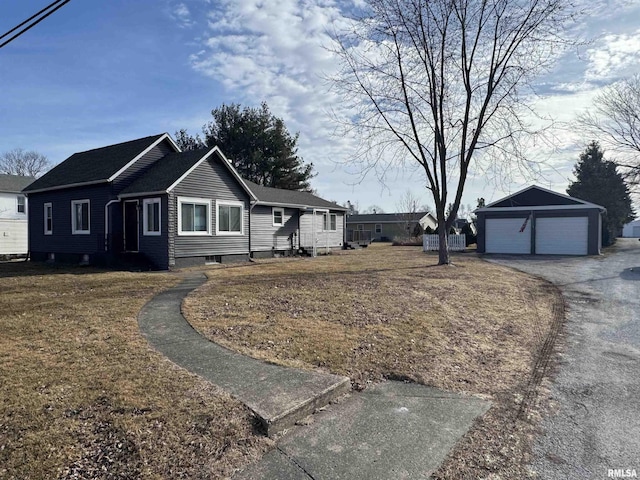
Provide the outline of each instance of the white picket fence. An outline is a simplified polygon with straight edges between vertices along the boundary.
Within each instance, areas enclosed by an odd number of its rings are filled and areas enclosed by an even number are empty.
[[[448,236],[449,251],[464,251],[466,248],[466,234],[453,234]],[[435,251],[439,250],[439,235],[435,234],[424,234],[423,237],[423,251]]]

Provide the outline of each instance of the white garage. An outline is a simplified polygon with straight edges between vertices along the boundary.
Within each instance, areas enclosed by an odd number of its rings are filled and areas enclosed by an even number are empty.
[[[527,216],[520,218],[490,218],[486,220],[486,253],[530,254],[531,248],[531,231]]]
[[[640,219],[627,223],[623,228],[623,237],[640,238]]]
[[[541,217],[537,219],[535,234],[536,253],[541,254],[587,255],[588,251],[588,216],[580,217]]]
[[[606,210],[598,205],[536,186],[532,186],[477,210],[478,226],[478,253],[569,255],[592,255],[600,253],[601,243],[601,214]]]

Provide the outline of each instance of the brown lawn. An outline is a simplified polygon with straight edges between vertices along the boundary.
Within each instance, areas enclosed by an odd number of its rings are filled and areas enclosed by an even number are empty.
[[[438,473],[437,478],[487,478],[497,473],[500,478],[521,478],[525,475],[530,436],[533,430],[531,419],[537,417],[537,402],[528,402],[525,414],[518,415],[523,398],[529,398],[539,384],[530,385],[534,364],[562,304],[557,290],[541,280],[480,260],[473,253],[454,256],[454,266],[437,266],[437,256],[422,253],[420,248],[373,245],[367,249],[342,253],[314,259],[268,260],[245,266],[211,268],[207,272],[210,281],[185,300],[184,314],[198,330],[216,342],[246,354],[280,364],[319,369],[350,376],[356,390],[386,379],[404,379],[453,391],[484,395],[495,403],[489,412],[459,444]]]
[[[264,452],[271,442],[254,431],[252,416],[246,408],[216,388],[174,366],[150,348],[139,332],[136,317],[139,310],[154,294],[177,283],[176,275],[106,272],[81,268],[57,268],[20,262],[0,263],[0,479],[89,478],[224,478]]]

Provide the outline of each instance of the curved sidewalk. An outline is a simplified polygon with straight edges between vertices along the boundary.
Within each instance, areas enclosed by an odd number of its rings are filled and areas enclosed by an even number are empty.
[[[388,381],[374,386],[318,413],[310,425],[296,428],[280,439],[276,448],[267,453],[261,460],[234,476],[238,480],[358,480],[402,478],[428,478],[439,466],[459,439],[468,431],[476,417],[484,414],[490,406],[490,402],[473,397],[443,391],[422,385]],[[294,424],[298,420],[350,390],[349,378],[267,364],[233,352],[204,338],[189,325],[181,314],[181,302],[186,295],[206,281],[205,275],[191,276],[175,287],[157,295],[139,313],[139,324],[142,332],[153,346],[175,363],[225,389],[255,412],[271,435]]]
[[[140,329],[151,345],[173,362],[221,387],[250,408],[259,418],[270,436],[288,427],[351,389],[350,378],[284,367],[262,362],[231,351],[206,339],[193,329],[181,314],[181,303],[185,296],[206,282],[206,276],[199,274],[188,277],[178,285],[157,295],[143,307],[138,317]]]

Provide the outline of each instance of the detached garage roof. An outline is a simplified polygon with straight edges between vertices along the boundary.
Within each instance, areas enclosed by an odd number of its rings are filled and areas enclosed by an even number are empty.
[[[488,212],[507,211],[530,210],[584,209],[595,208],[603,212],[606,211],[605,207],[573,197],[559,193],[537,186],[530,186],[511,195],[476,210],[476,212]]]

